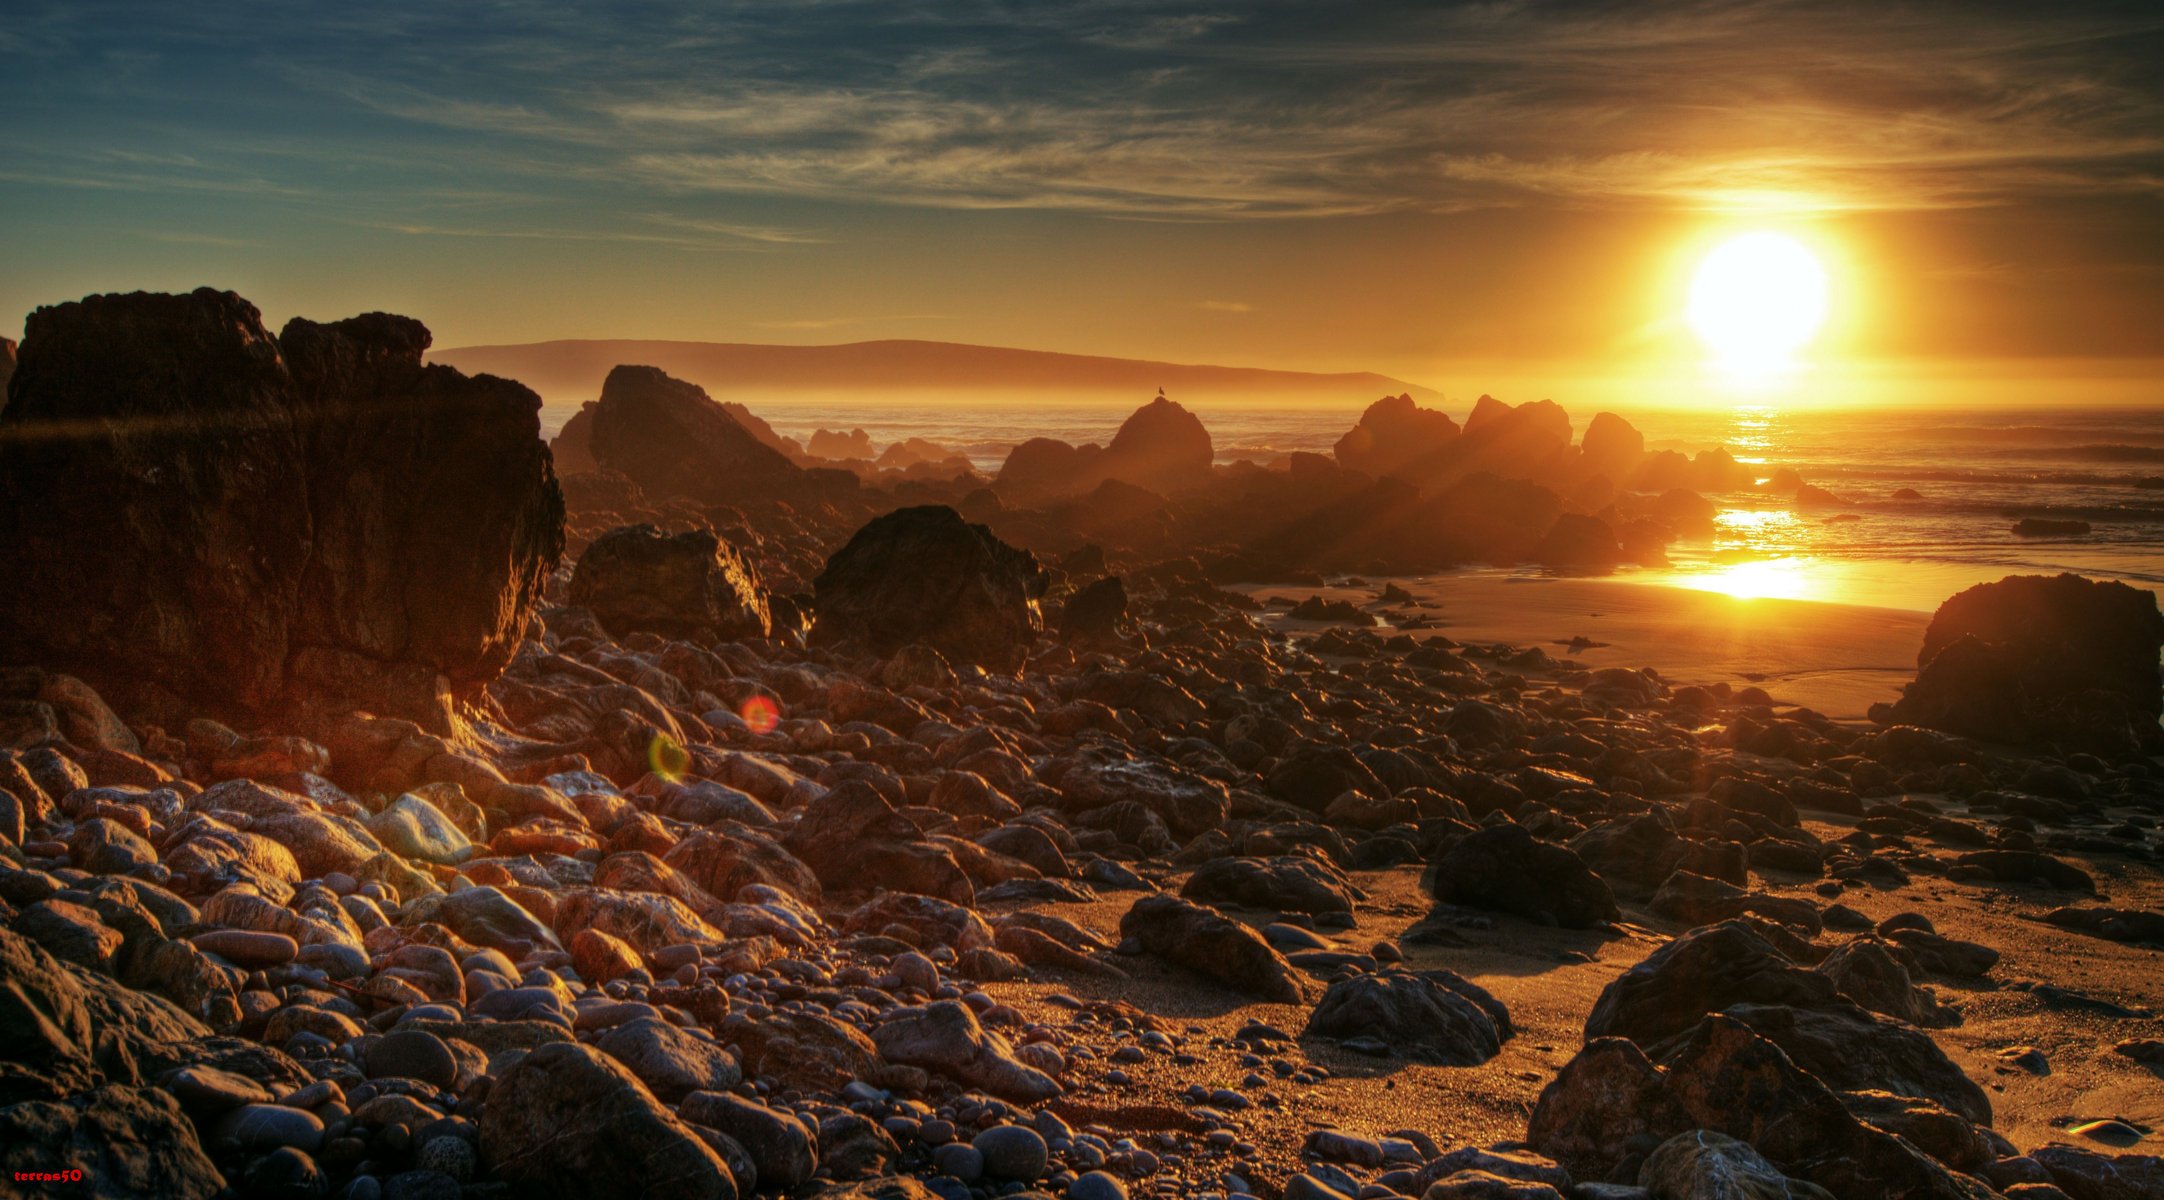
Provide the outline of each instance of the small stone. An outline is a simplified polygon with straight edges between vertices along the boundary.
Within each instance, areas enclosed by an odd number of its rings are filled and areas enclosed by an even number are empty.
[[[985,1158],[973,1145],[961,1143],[946,1143],[935,1148],[932,1155],[933,1168],[966,1183],[974,1183],[983,1177],[985,1169]]]
[[[1080,1176],[1067,1186],[1068,1200],[1128,1200],[1128,1193],[1124,1184],[1114,1176],[1102,1171],[1090,1171]]]
[[[985,1172],[995,1177],[1029,1182],[1043,1177],[1049,1161],[1049,1149],[1043,1137],[1028,1127],[1008,1125],[989,1128],[977,1135],[971,1144],[982,1157]]]
[[[282,933],[235,929],[224,929],[201,933],[189,939],[197,948],[243,968],[268,968],[294,961],[300,950],[297,939]]]
[[[363,1054],[363,1067],[370,1078],[400,1077],[419,1080],[447,1090],[457,1082],[458,1062],[448,1046],[434,1034],[419,1030],[400,1030],[370,1042]]]
[[[269,1104],[248,1104],[229,1112],[211,1127],[211,1140],[230,1140],[249,1150],[274,1150],[280,1147],[291,1147],[312,1155],[322,1145],[324,1131],[324,1122],[311,1112]]]

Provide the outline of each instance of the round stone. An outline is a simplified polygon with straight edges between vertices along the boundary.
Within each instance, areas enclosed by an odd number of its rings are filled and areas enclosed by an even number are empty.
[[[320,1168],[309,1155],[291,1147],[282,1147],[249,1163],[242,1174],[240,1191],[244,1196],[266,1200],[320,1200],[329,1193],[329,1182]]]
[[[408,1029],[390,1033],[370,1043],[363,1054],[363,1067],[370,1078],[400,1077],[419,1080],[441,1088],[451,1088],[457,1079],[457,1061],[449,1048],[439,1037],[425,1031]]]
[[[464,1183],[474,1177],[474,1168],[481,1163],[473,1143],[453,1133],[440,1133],[420,1144],[420,1151],[413,1154],[413,1165],[421,1170],[446,1174],[456,1183]]]
[[[231,1140],[245,1149],[268,1151],[283,1147],[291,1147],[312,1155],[320,1146],[325,1132],[323,1122],[312,1112],[270,1104],[246,1104],[225,1114],[212,1126],[211,1141]]]
[[[1117,1178],[1103,1171],[1090,1171],[1078,1177],[1067,1187],[1068,1200],[1128,1200],[1127,1188]]]
[[[1010,1125],[992,1127],[978,1134],[971,1144],[983,1158],[984,1171],[993,1176],[1011,1180],[1034,1181],[1042,1177],[1048,1165],[1049,1150],[1045,1139],[1033,1129]]]
[[[971,1145],[962,1143],[946,1143],[935,1148],[932,1155],[934,1168],[945,1174],[968,1184],[980,1180],[984,1173],[985,1163],[983,1155]]]

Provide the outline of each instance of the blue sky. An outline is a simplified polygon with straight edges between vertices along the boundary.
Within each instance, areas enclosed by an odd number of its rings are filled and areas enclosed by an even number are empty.
[[[2127,5],[1677,3],[1529,4],[798,3],[173,4],[16,0],[0,30],[0,209],[8,263],[0,304],[8,313],[98,290],[228,285],[277,316],[391,308],[423,317],[443,345],[581,335],[806,341],[925,337],[1171,357],[1393,369],[1460,356],[1600,356],[1642,341],[1669,256],[1706,230],[1759,221],[1810,223],[1850,250],[1892,321],[1854,332],[1859,350],[1887,354],[2154,355],[2164,279],[2164,7]]]

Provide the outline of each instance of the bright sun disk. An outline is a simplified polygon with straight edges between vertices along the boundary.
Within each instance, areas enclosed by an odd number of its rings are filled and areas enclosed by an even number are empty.
[[[1812,251],[1791,236],[1761,230],[1737,235],[1718,244],[1702,258],[1692,281],[1686,314],[1688,323],[1724,368],[1757,375],[1782,368],[1816,335],[1826,316],[1828,289],[1826,271]]]

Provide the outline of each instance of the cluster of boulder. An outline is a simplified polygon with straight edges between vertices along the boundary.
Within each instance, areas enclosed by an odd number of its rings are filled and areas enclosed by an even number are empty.
[[[0,433],[0,538],[39,581],[2,590],[0,765],[0,1171],[83,1174],[101,1195],[325,1198],[814,1194],[838,1200],[1279,1196],[1292,1200],[1576,1198],[2142,1196],[2164,1185],[2164,1162],[2097,1140],[2017,1147],[1995,1131],[1993,1101],[1932,1036],[1965,1019],[1955,990],[2138,1023],[2133,1008],[2004,970],[1995,948],[1945,935],[1915,911],[1875,921],[1845,901],[1928,881],[2036,909],[2052,929],[2143,955],[2164,915],[2105,899],[2126,872],[2156,872],[2164,770],[2135,752],[2028,755],[1914,725],[1850,726],[1729,685],[1690,686],[1523,649],[1348,627],[1289,635],[1191,551],[1118,572],[1085,548],[1049,564],[915,482],[873,499],[856,476],[803,468],[691,386],[633,367],[612,374],[583,431],[596,465],[556,487],[523,388],[418,365],[426,331],[388,316],[266,334],[234,296],[99,298],[33,318]],[[1485,1069],[1525,1042],[1522,981],[1469,979],[1444,965],[1465,946],[1551,966],[1547,937],[1662,942],[1603,990],[1563,1068],[1522,1082],[1523,1137],[1455,1139],[1395,1071]],[[1624,463],[1631,440],[1612,425],[1558,450],[1551,415],[1489,408],[1415,463],[1455,488],[1497,488],[1489,454]],[[121,581],[11,474],[20,464],[159,577]],[[419,667],[439,708],[413,716],[382,677]],[[63,598],[103,643],[68,634],[44,607]],[[324,650],[367,661],[342,674],[294,664]],[[1115,443],[1095,460],[1188,470]],[[1394,914],[1417,886],[1433,904],[1412,926]],[[248,588],[270,607],[252,621],[231,601]],[[499,471],[508,497],[463,490]]]

